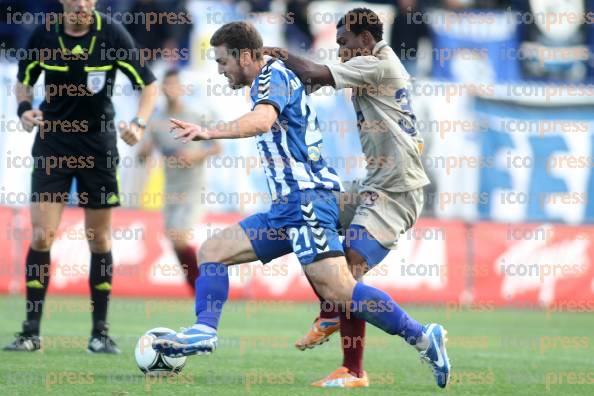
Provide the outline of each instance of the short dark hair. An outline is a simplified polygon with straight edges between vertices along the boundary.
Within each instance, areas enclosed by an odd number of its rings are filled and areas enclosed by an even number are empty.
[[[262,59],[262,53],[263,41],[261,36],[254,26],[250,23],[241,21],[228,23],[220,27],[213,35],[210,40],[210,45],[214,47],[223,45],[227,47],[231,55],[238,58],[242,51],[249,50],[256,59]]]
[[[177,68],[169,68],[164,74],[163,79],[166,79],[173,76],[179,76],[180,72],[181,71]]]
[[[336,26],[337,29],[345,25],[346,30],[352,32],[357,35],[361,34],[364,31],[368,31],[376,41],[381,41],[383,38],[383,24],[379,17],[375,12],[368,8],[354,8],[346,13],[338,22]]]

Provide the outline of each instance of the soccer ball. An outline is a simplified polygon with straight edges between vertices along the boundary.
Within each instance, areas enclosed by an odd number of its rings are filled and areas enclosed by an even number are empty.
[[[152,343],[155,338],[168,334],[175,333],[175,331],[169,328],[159,327],[147,331],[137,342],[135,350],[135,356],[136,362],[140,370],[144,373],[154,375],[175,373],[179,373],[186,364],[186,356],[177,358],[169,357],[155,351],[152,347]]]

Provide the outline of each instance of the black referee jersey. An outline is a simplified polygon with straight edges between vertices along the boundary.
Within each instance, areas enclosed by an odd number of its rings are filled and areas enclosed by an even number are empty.
[[[124,27],[104,14],[95,11],[93,24],[88,33],[80,37],[69,36],[64,31],[64,24],[59,22],[50,25],[48,29],[45,25],[37,27],[30,38],[27,46],[28,56],[19,62],[18,79],[24,85],[33,86],[42,72],[45,73],[45,98],[39,109],[44,113],[45,125],[36,138],[34,151],[51,151],[100,154],[108,150],[115,150],[116,140],[116,131],[113,120],[115,111],[111,98],[114,93],[121,95],[132,95],[121,87],[115,85],[116,69],[122,71],[131,81],[135,89],[140,89],[156,80],[147,65],[142,63],[141,52],[136,46],[131,36]]]

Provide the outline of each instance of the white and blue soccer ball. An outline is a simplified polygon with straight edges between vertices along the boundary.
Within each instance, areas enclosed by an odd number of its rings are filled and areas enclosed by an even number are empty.
[[[179,373],[186,364],[186,357],[168,357],[156,351],[152,348],[152,343],[155,338],[168,334],[176,333],[173,329],[158,327],[150,330],[140,337],[136,345],[135,352],[135,359],[138,366],[141,371],[146,374],[153,375]]]

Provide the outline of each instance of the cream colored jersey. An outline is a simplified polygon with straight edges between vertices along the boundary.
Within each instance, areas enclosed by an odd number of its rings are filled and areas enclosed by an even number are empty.
[[[410,107],[409,96],[410,77],[392,49],[382,40],[375,45],[371,56],[357,56],[344,63],[327,65],[334,79],[336,89],[353,88],[352,98],[357,117],[361,145],[367,161],[367,174],[360,186],[392,192],[402,192],[411,191],[430,183],[423,168],[420,157],[423,141],[415,128],[415,117]]]

